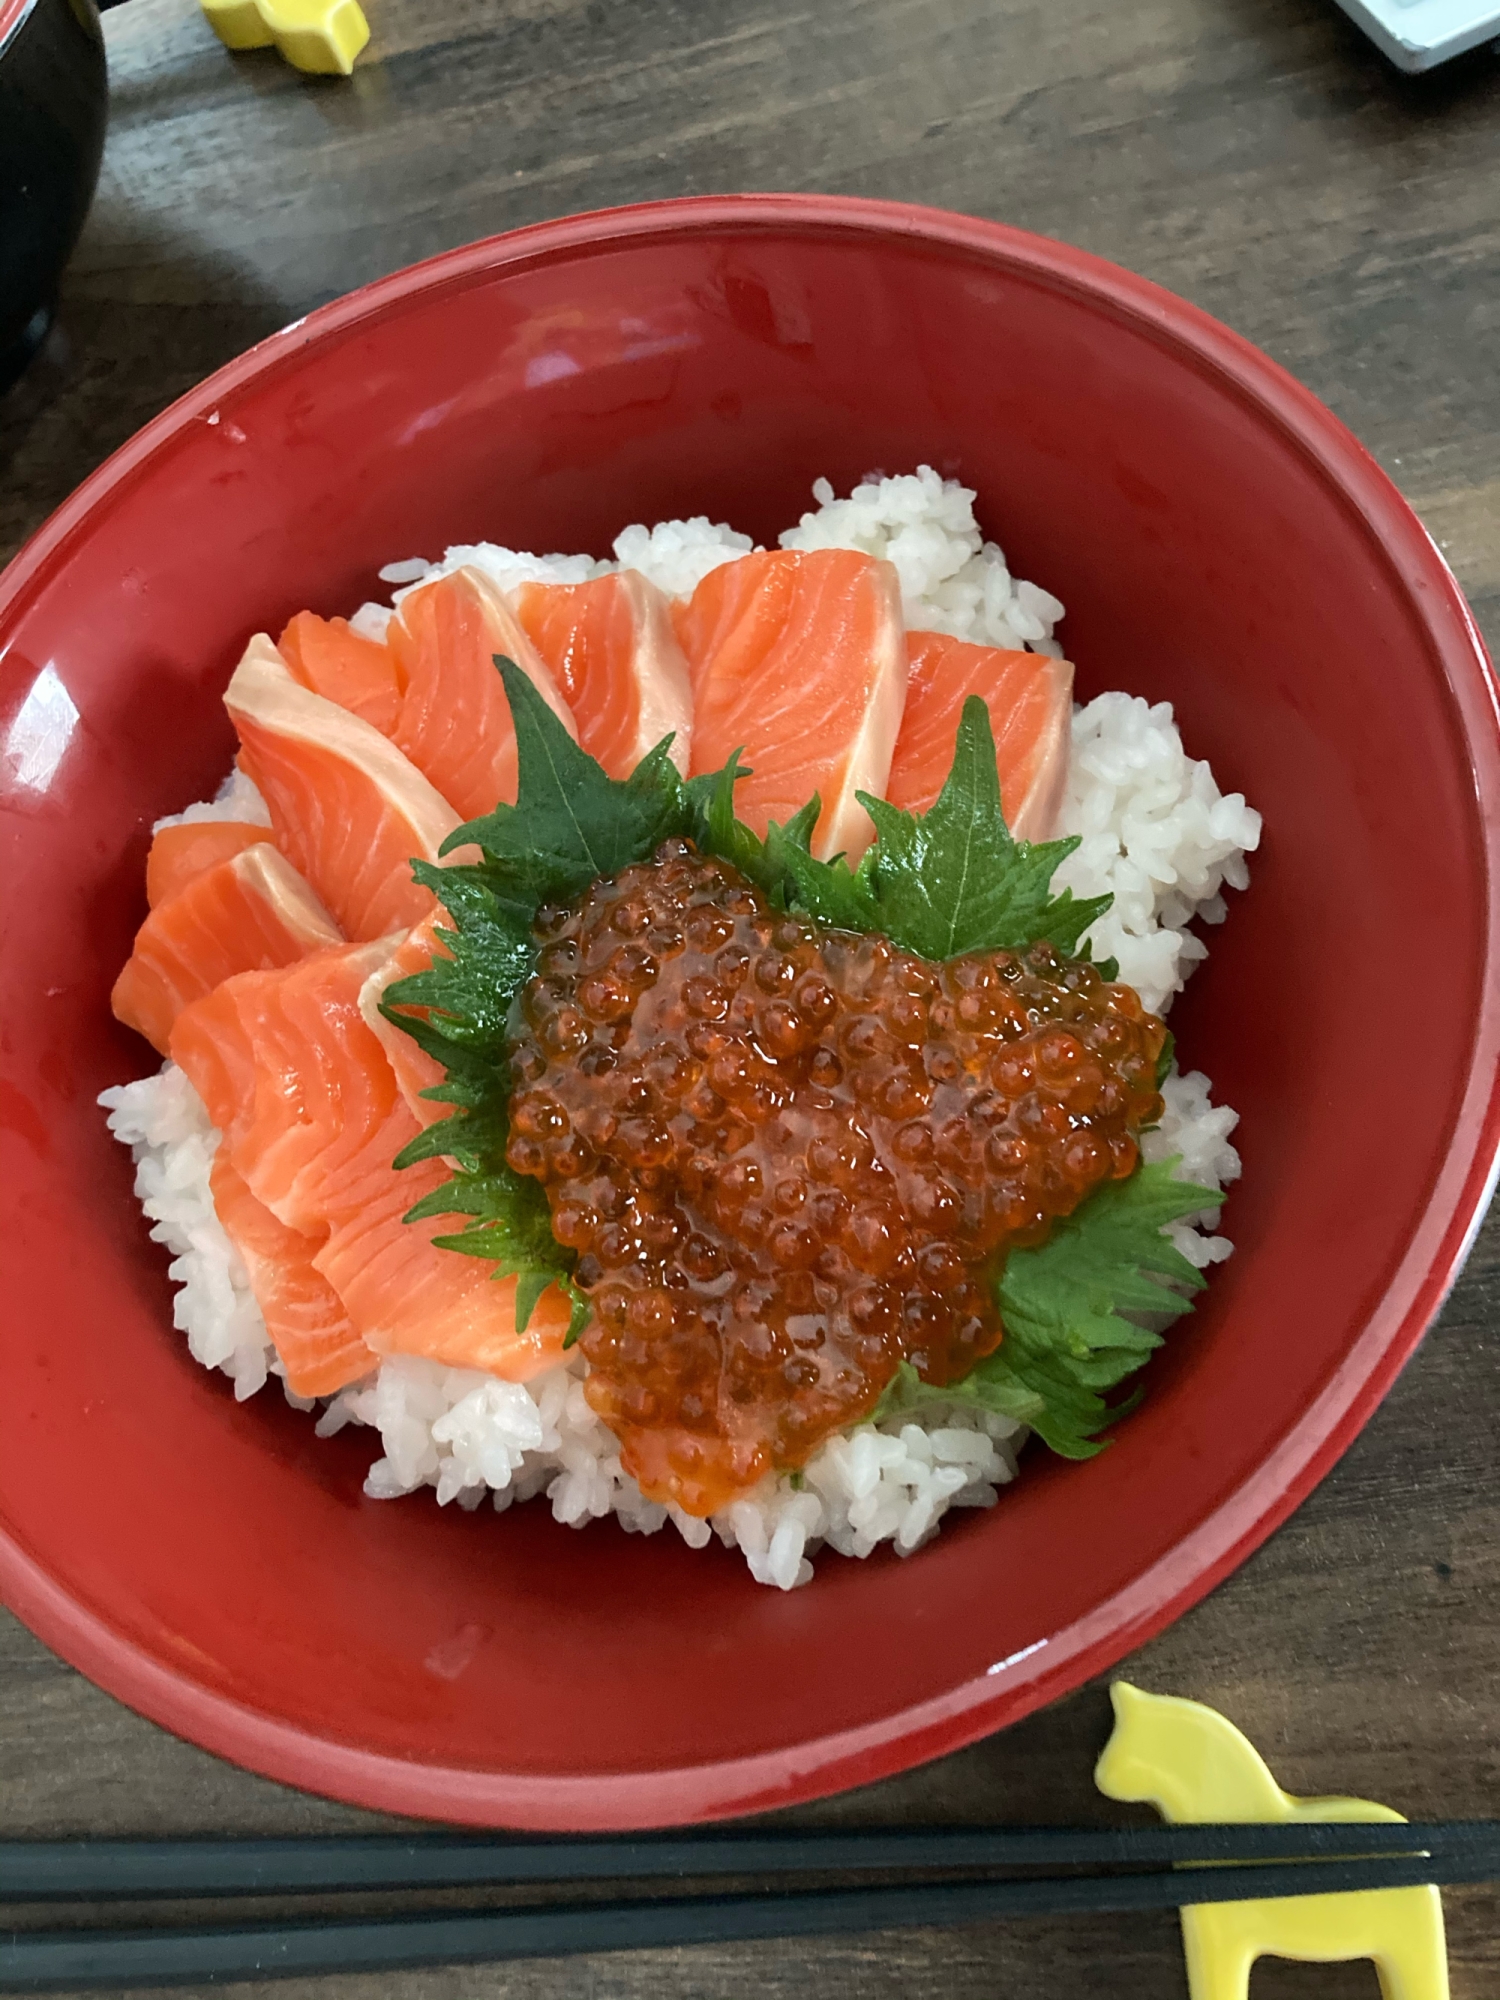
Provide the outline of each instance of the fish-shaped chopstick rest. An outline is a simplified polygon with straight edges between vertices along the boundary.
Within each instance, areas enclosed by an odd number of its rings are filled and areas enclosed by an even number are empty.
[[[1181,1917],[1191,2000],[1247,2000],[1252,1963],[1264,1953],[1312,1963],[1374,1958],[1384,2000],[1450,2000],[1441,1895],[1434,1885],[1183,1907]],[[1094,1771],[1097,1787],[1113,1800],[1150,1802],[1171,1823],[1400,1822],[1403,1816],[1384,1806],[1353,1798],[1297,1798],[1282,1790],[1255,1748],[1229,1721],[1208,1706],[1184,1699],[1151,1695],[1121,1681],[1111,1686],[1116,1725]]]
[[[355,58],[369,41],[370,29],[357,0],[201,0],[204,13],[220,40],[233,51],[274,46],[293,67],[314,74],[350,74]]]

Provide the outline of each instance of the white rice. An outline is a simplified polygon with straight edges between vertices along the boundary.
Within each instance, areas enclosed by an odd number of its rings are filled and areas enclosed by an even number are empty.
[[[1013,579],[999,546],[983,540],[973,514],[974,492],[955,481],[945,482],[928,466],[913,474],[866,481],[845,500],[838,500],[826,479],[813,484],[817,507],[780,538],[781,547],[803,549],[850,547],[892,562],[901,581],[905,621],[909,629],[939,630],[957,637],[1017,651],[1025,647],[1062,658],[1062,647],[1051,636],[1065,609],[1059,600],[1032,583]]]
[[[180,1287],[173,1300],[174,1324],[186,1334],[191,1355],[204,1367],[221,1369],[234,1382],[236,1398],[244,1400],[262,1387],[276,1359],[241,1258],[220,1224],[212,1199],[209,1176],[220,1138],[201,1100],[182,1071],[168,1062],[159,1073],[103,1093],[99,1101],[110,1110],[109,1127],[118,1140],[131,1146],[136,1163],[135,1194],[153,1225],[149,1235],[174,1255],[167,1275]]]
[[[268,806],[254,783],[235,766],[221,785],[213,800],[192,804],[180,813],[165,816],[153,824],[153,834],[171,826],[216,821],[234,821],[270,826],[271,820]]]
[[[1008,1420],[953,1405],[828,1438],[800,1474],[768,1476],[755,1491],[705,1522],[647,1500],[620,1464],[618,1442],[586,1404],[581,1357],[522,1385],[422,1360],[396,1357],[329,1401],[317,1423],[320,1436],[356,1423],[379,1431],[382,1448],[364,1487],[376,1499],[433,1488],[439,1504],[506,1506],[545,1493],[557,1520],[576,1527],[611,1513],[628,1532],[655,1533],[670,1521],[690,1547],[738,1546],[756,1580],[787,1590],[809,1580],[818,1547],[861,1558],[884,1542],[906,1555],[930,1538],[950,1508],[993,1506],[1027,1433]],[[1079,895],[1113,894],[1115,902],[1090,939],[1096,957],[1114,956],[1149,1008],[1164,1012],[1207,947],[1187,926],[1224,920],[1223,886],[1246,887],[1245,855],[1259,845],[1260,819],[1239,794],[1222,795],[1207,764],[1186,757],[1169,705],[1111,692],[1074,712],[1071,778],[1060,829],[1083,839],[1056,879]],[[170,1062],[157,1074],[102,1094],[112,1132],[135,1153],[137,1195],[173,1259],[174,1319],[201,1365],[222,1369],[244,1398],[281,1372],[242,1265],[213,1211],[208,1175],[219,1136],[186,1078]],[[780,538],[783,547],[852,547],[890,559],[900,574],[907,624],[1007,647],[1062,653],[1053,633],[1064,607],[1041,588],[1011,577],[1000,548],[984,542],[973,517],[973,493],[923,467],[915,474],[868,481],[843,501],[817,481],[817,507]],[[532,579],[573,582],[620,567],[637,568],[670,594],[687,595],[712,568],[752,549],[749,538],[704,518],[625,528],[610,563],[566,554],[541,557],[484,544],[450,548],[439,563],[400,561],[380,572],[397,592],[470,562],[507,588]],[[1240,1159],[1230,1140],[1238,1114],[1211,1102],[1207,1077],[1174,1072],[1164,1085],[1165,1117],[1141,1148],[1148,1161],[1181,1155],[1180,1177],[1218,1190],[1239,1177]],[[226,817],[269,823],[260,794],[236,771],[213,802],[192,806],[159,825]],[[1210,1213],[1170,1226],[1172,1241],[1201,1269],[1231,1254]],[[391,607],[366,604],[351,622],[374,637],[383,633]]]
[[[1186,757],[1170,706],[1119,693],[1105,693],[1074,713],[1069,780],[1058,831],[1081,836],[1080,848],[1056,871],[1055,886],[1085,897],[1109,891],[1115,900],[1088,940],[1096,958],[1117,958],[1120,978],[1137,988],[1147,1008],[1163,1013],[1191,970],[1207,953],[1207,945],[1187,926],[1195,919],[1214,924],[1224,921],[1223,885],[1244,889],[1249,881],[1244,856],[1258,846],[1262,820],[1240,794],[1222,795],[1208,763]]]

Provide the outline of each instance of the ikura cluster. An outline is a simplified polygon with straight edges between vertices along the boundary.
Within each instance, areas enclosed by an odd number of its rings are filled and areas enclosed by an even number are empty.
[[[672,840],[652,860],[595,883],[575,907],[543,909],[536,923],[541,946],[512,1053],[510,1165],[544,1183],[557,1239],[577,1252],[576,1282],[590,1294],[595,1316],[582,1337],[589,1402],[621,1439],[623,1462],[648,1496],[705,1516],[754,1485],[768,1470],[799,1467],[829,1433],[868,1415],[903,1358],[934,1384],[958,1379],[1002,1340],[993,1282],[1008,1247],[1035,1244],[1101,1182],[1133,1171],[1139,1130],[1160,1116],[1155,1067],[1167,1032],[1133,992],[1044,945],[930,963],[876,936],[829,930],[782,914],[728,864]]]

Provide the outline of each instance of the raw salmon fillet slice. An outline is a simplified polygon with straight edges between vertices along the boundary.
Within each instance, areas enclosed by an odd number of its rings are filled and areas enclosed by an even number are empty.
[[[358,1014],[358,986],[386,957],[393,939],[326,950],[307,962],[305,976],[294,981],[275,973],[245,975],[227,982],[181,1014],[171,1037],[171,1057],[185,1070],[223,1137],[224,1148],[254,1192],[286,1226],[322,1240],[327,1234],[326,1192],[362,1148],[367,1130],[382,1123],[399,1098],[394,1079]]]
[[[192,822],[162,827],[154,836],[146,861],[146,890],[148,905],[153,909],[186,887],[194,878],[257,843],[274,841],[273,831],[268,825],[221,820]]]
[[[151,910],[137,935],[132,953],[115,984],[110,1001],[116,1016],[166,1053],[172,1027],[182,1009],[236,973],[286,966],[321,948],[342,942],[341,932],[300,875],[267,840],[260,840],[190,879],[181,890]]]
[[[358,1004],[361,988],[389,953],[388,941],[330,949],[284,971],[241,975],[182,1013],[172,1037],[172,1055],[188,1075],[223,1135],[222,1148],[253,1194],[287,1227],[317,1241],[312,1265],[329,1281],[363,1340],[378,1354],[409,1353],[522,1381],[560,1358],[569,1315],[567,1302],[554,1287],[542,1298],[523,1333],[515,1329],[515,1280],[493,1280],[488,1264],[433,1243],[453,1227],[448,1217],[410,1224],[401,1219],[414,1203],[448,1176],[438,1159],[398,1172],[391,1160],[420,1129]]]
[[[672,734],[671,760],[686,775],[690,759],[693,706],[687,663],[674,631],[669,599],[638,572],[624,571],[575,585],[525,584],[511,594],[516,613],[530,640],[552,674],[575,718],[580,743],[612,777],[623,780],[663,737]]]
[[[426,1126],[451,1113],[451,1106],[424,1098],[422,1092],[445,1082],[446,1069],[422,1049],[413,1037],[382,1015],[380,1007],[386,988],[397,980],[428,970],[437,949],[434,931],[451,923],[446,912],[440,909],[400,940],[393,943],[387,958],[372,970],[360,990],[358,1003],[361,1015],[386,1054],[402,1098],[420,1125]]]
[[[465,567],[405,595],[388,630],[387,642],[402,682],[401,706],[390,736],[464,821],[490,813],[497,803],[515,804],[517,782],[516,739],[502,680],[494,662],[498,654],[512,659],[530,678],[576,740],[577,730],[569,707],[502,592],[483,572]]]
[[[1044,655],[985,647],[933,632],[908,633],[909,674],[905,709],[885,793],[891,803],[917,813],[930,809],[950,771],[962,708],[969,695],[980,695],[988,709],[995,742],[1003,811],[1013,837],[1034,842],[1050,838],[1066,784],[1071,731],[1072,665]]]
[[[278,641],[278,649],[296,681],[370,723],[387,736],[392,734],[401,706],[402,687],[397,662],[387,645],[356,633],[344,618],[326,620],[307,610],[291,619]]]
[[[370,940],[419,924],[435,905],[431,893],[412,880],[410,862],[416,856],[435,863],[442,841],[459,823],[458,814],[412,763],[371,724],[299,684],[267,637],[256,635],[226,689],[225,701],[241,739],[241,765],[265,796],[279,846],[300,869],[351,939]]]
[[[256,1198],[221,1146],[212,1163],[210,1185],[218,1217],[245,1264],[250,1284],[293,1392],[311,1397],[329,1396],[373,1370],[378,1358],[358,1334],[335,1290],[312,1262],[321,1242],[286,1227]]]
[[[874,829],[855,792],[884,793],[904,704],[907,666],[897,573],[889,563],[844,550],[776,551],[743,556],[708,573],[676,621],[693,680],[694,718],[691,771],[716,771],[737,748],[754,774],[735,787],[736,813],[759,834],[771,819],[784,824],[816,792],[823,804],[811,846],[821,859],[843,851],[856,858],[870,842]]]
[[[385,1125],[372,1131],[329,1203],[330,1234],[314,1262],[338,1292],[369,1345],[378,1353],[418,1355],[451,1366],[479,1369],[509,1380],[522,1381],[561,1361],[570,1314],[565,1296],[553,1285],[539,1298],[524,1333],[516,1330],[516,1280],[495,1278],[486,1262],[433,1244],[432,1238],[451,1233],[461,1224],[453,1216],[407,1224],[401,1219],[415,1200],[446,1181],[450,1170],[441,1160],[428,1161],[396,1174],[388,1163],[418,1128],[405,1103],[397,1103]]]

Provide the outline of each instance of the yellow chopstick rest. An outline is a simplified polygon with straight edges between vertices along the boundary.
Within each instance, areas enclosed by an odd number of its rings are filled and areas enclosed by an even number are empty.
[[[1441,1896],[1435,1885],[1185,1907],[1180,1911],[1191,2000],[1247,2000],[1252,1963],[1263,1954],[1316,1963],[1374,1958],[1384,2000],[1449,2000],[1450,1991]],[[1403,1816],[1387,1807],[1352,1798],[1297,1798],[1283,1791],[1252,1744],[1218,1712],[1194,1701],[1150,1695],[1122,1681],[1110,1688],[1116,1724],[1094,1773],[1099,1791],[1118,1801],[1149,1801],[1171,1823],[1401,1822]]]
[[[201,0],[204,14],[222,43],[235,51],[275,45],[285,60],[301,71],[317,74],[350,74],[355,58],[369,41],[370,29],[357,0]]]

